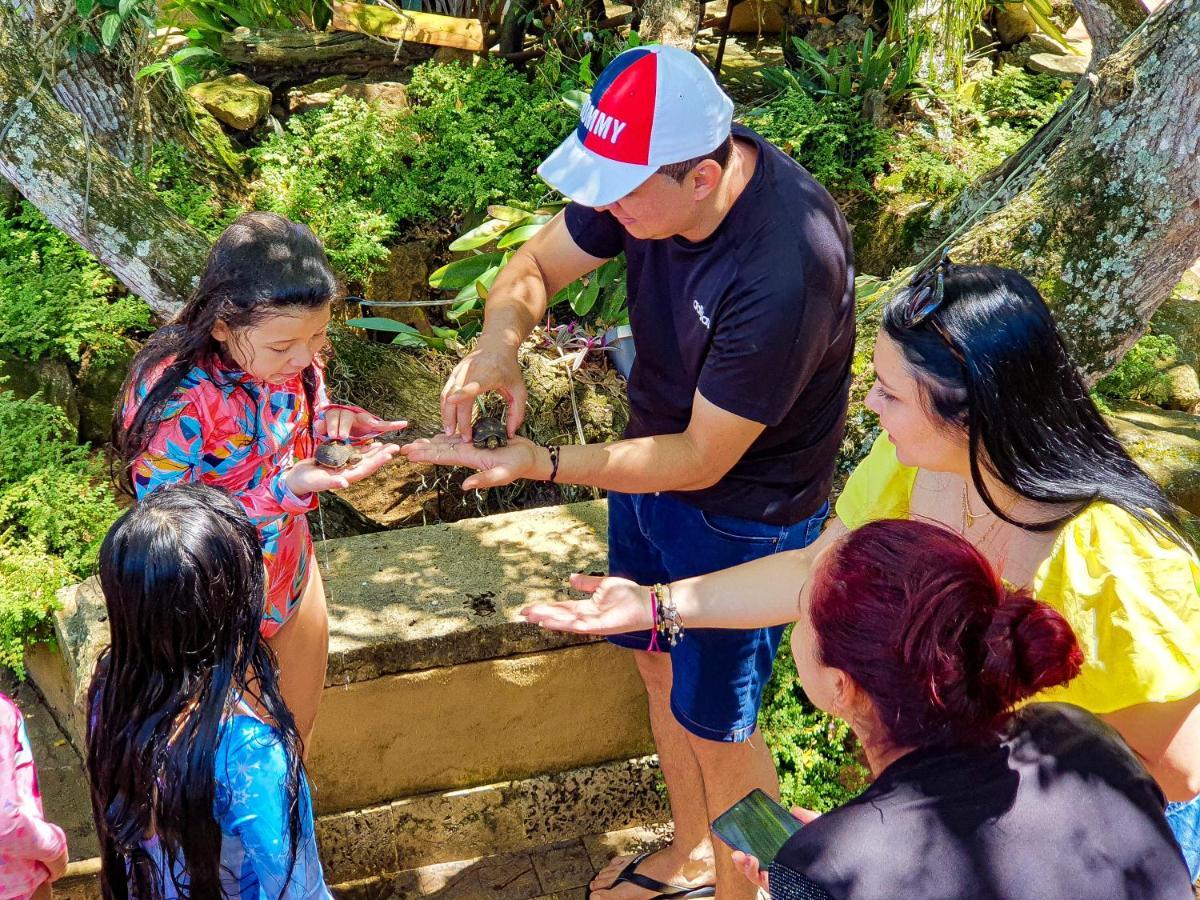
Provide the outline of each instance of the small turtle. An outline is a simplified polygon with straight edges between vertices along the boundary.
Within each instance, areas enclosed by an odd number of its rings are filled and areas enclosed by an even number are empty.
[[[315,452],[315,461],[317,465],[329,470],[339,471],[361,460],[362,454],[357,448],[347,442],[332,440],[320,445]]]
[[[482,416],[474,424],[472,432],[472,442],[475,447],[481,449],[495,449],[506,446],[508,442],[508,438],[506,426],[497,416]]]

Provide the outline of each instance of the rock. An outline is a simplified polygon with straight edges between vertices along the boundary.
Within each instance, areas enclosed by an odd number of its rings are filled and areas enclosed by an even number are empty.
[[[1035,53],[1029,57],[1027,68],[1036,73],[1054,75],[1073,82],[1077,81],[1084,75],[1091,61],[1091,57],[1086,55],[1056,55],[1048,53]]]
[[[154,37],[155,41],[154,54],[159,57],[167,57],[186,46],[190,45],[190,39],[185,32],[175,27],[156,29]]]
[[[1200,275],[1188,272],[1167,301],[1156,310],[1150,323],[1152,331],[1157,334],[1169,335],[1174,339],[1180,350],[1179,360],[1200,369]]]
[[[976,50],[991,46],[996,43],[996,38],[992,31],[981,23],[973,27],[970,37],[971,49]]]
[[[266,116],[271,104],[272,95],[269,89],[252,81],[246,76],[240,73],[199,83],[188,88],[188,94],[219,120],[237,130],[247,131]]]
[[[125,378],[138,348],[135,343],[130,342],[119,352],[99,361],[94,357],[85,358],[77,377],[80,416],[79,421],[80,440],[89,442],[95,446],[102,446],[110,437],[115,405]]]
[[[1080,19],[1079,13],[1074,4],[1073,0],[1050,0],[1051,10],[1050,19],[1057,24],[1060,30],[1065,33]]]
[[[1018,68],[1026,68],[1032,55],[1038,51],[1030,42],[1026,41],[1017,44],[1007,50],[1001,52],[997,55],[996,64],[997,69],[1004,65],[1009,65]]]
[[[405,85],[399,82],[385,81],[377,82],[365,81],[352,81],[343,76],[332,76],[309,84],[291,89],[287,98],[288,111],[294,115],[327,106],[339,97],[345,96],[363,100],[388,109],[407,109],[408,103]]]
[[[1036,23],[1025,7],[1023,3],[1005,3],[1003,8],[997,10],[994,21],[994,28],[1001,42],[1007,45],[1015,44],[1023,40],[1037,31]]]
[[[817,25],[808,31],[804,38],[805,41],[818,51],[823,52],[838,43],[839,39],[836,30],[836,26],[826,25]],[[785,46],[785,56],[787,56],[787,50]]]
[[[1028,43],[1039,53],[1047,53],[1053,55],[1065,55],[1070,52],[1067,48],[1047,35],[1039,32],[1029,36]]]
[[[373,275],[364,292],[364,299],[382,301],[409,301],[430,299],[431,291],[428,282],[431,262],[435,248],[432,241],[411,241],[394,246],[391,250],[387,267]],[[364,311],[369,315],[382,316],[412,325],[425,334],[432,334],[425,311],[419,307],[402,307],[396,308],[368,306]]]
[[[867,29],[862,19],[853,13],[846,13],[837,23],[835,30],[838,43],[854,45],[861,44],[866,34]]]
[[[1130,454],[1155,481],[1159,483],[1172,501],[1195,515],[1200,515],[1200,417],[1177,411],[1164,410],[1144,404],[1130,401],[1110,404],[1113,412],[1108,421]]]
[[[1167,383],[1167,396],[1165,406],[1169,409],[1193,413],[1200,411],[1200,378],[1193,367],[1185,363],[1177,363],[1164,370],[1163,374]]]
[[[61,359],[45,358],[32,362],[14,355],[0,353],[0,390],[11,391],[17,398],[26,399],[38,393],[43,402],[57,407],[63,411],[73,429],[78,430],[80,422],[80,412],[78,394],[67,363]]]

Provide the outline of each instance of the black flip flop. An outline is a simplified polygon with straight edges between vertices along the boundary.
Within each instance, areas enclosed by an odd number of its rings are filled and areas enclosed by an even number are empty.
[[[636,872],[636,867],[650,855],[652,851],[635,856],[622,870],[609,886],[599,890],[609,890],[622,883],[628,883],[656,893],[645,900],[698,900],[715,896],[715,884],[691,888],[669,884]],[[591,900],[593,891],[589,890],[587,900]]]

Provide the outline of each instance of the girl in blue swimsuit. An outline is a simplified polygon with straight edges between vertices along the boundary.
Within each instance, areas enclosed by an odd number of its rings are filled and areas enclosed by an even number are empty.
[[[103,896],[170,900],[177,897],[276,898],[329,898],[316,848],[311,802],[293,718],[280,698],[275,659],[259,632],[265,597],[265,568],[258,534],[239,503],[221,490],[194,482],[152,493],[117,521],[101,546],[100,576],[108,612],[112,645],[102,654],[89,696],[88,762],[94,816],[100,840]]]

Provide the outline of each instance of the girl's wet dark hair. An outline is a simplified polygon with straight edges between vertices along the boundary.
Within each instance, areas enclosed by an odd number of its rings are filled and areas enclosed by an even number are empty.
[[[303,775],[301,743],[291,714],[280,697],[275,657],[259,633],[265,595],[265,574],[259,536],[240,505],[221,489],[194,483],[158,490],[124,514],[109,531],[100,550],[100,579],[106,603],[112,643],[100,657],[90,690],[87,759],[94,818],[100,841],[104,897],[161,898],[168,878],[182,897],[220,897],[221,832],[214,816],[215,764],[223,720],[233,713],[240,697],[254,701],[278,734],[288,758],[286,790],[292,866],[300,840],[300,786]],[[142,845],[153,834],[168,861],[168,871],[160,871]],[[180,858],[186,867],[186,881],[178,882],[173,871]]]
[[[810,583],[810,616],[821,663],[845,671],[872,700],[888,745],[901,748],[982,742],[996,737],[1014,705],[1040,691],[1069,682],[1080,670],[1084,658],[1070,625],[1060,613],[1023,591],[1009,591],[979,551],[958,535],[937,525],[909,520],[879,520],[851,532],[830,550]]]
[[[990,510],[1005,522],[1034,531],[1056,530],[1092,503],[1100,500],[1118,506],[1150,528],[1184,546],[1182,525],[1175,507],[1126,452],[1097,409],[1052,320],[1049,310],[1035,287],[1018,272],[997,266],[950,265],[944,279],[944,302],[928,319],[913,327],[908,326],[909,290],[902,291],[884,310],[882,329],[898,345],[919,383],[930,411],[944,422],[967,431],[973,484]],[[997,479],[1027,499],[1066,506],[1062,515],[1048,521],[1024,522],[1013,518],[997,506],[980,474],[985,465]],[[946,341],[953,340],[961,362]]]
[[[158,330],[137,355],[118,400],[113,423],[112,442],[118,467],[114,479],[121,490],[133,496],[131,469],[134,459],[146,450],[158,426],[164,407],[194,365],[209,367],[221,357],[222,347],[210,334],[219,320],[236,333],[288,309],[316,309],[339,297],[341,289],[319,240],[308,227],[270,212],[252,212],[241,216],[224,230],[213,245],[199,283],[192,297],[170,324]],[[126,428],[122,407],[137,388],[169,359]],[[310,412],[314,409],[317,377],[313,364],[301,374]]]

